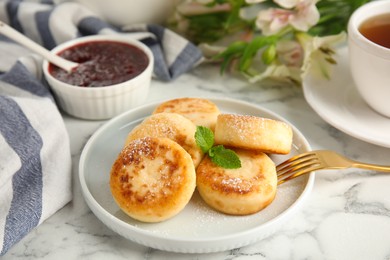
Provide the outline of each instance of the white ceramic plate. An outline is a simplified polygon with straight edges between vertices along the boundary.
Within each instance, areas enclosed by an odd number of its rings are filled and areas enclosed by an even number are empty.
[[[338,50],[338,63],[334,69],[331,79],[317,78],[313,76],[308,76],[303,82],[303,87],[305,98],[312,108],[326,121],[333,126],[346,133],[354,137],[370,143],[390,148],[390,119],[379,114],[370,108],[360,96],[355,86],[349,70],[348,59],[348,50],[346,46]]]
[[[83,194],[87,203],[96,216],[110,228],[124,237],[140,244],[161,250],[186,253],[202,253],[223,251],[248,245],[269,236],[294,214],[308,196],[313,184],[314,178],[313,174],[301,177],[279,186],[276,197],[270,206],[256,214],[245,216],[231,216],[216,212],[205,204],[196,192],[191,200],[184,210],[175,217],[164,222],[154,224],[137,222],[122,212],[113,200],[109,186],[109,175],[111,167],[122,147],[129,131],[151,113],[157,104],[150,104],[127,112],[109,121],[92,136],[85,146],[80,159],[79,174]],[[222,112],[253,115],[286,121],[274,113],[260,107],[244,102],[227,99],[210,99],[219,107]],[[283,156],[271,156],[277,164],[292,155],[310,150],[310,146],[304,136],[293,126],[294,136],[292,154]]]

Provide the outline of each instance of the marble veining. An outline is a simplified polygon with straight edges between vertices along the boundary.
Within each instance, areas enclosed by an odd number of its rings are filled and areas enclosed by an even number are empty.
[[[310,197],[299,211],[272,235],[252,245],[228,251],[208,254],[183,254],[166,252],[142,246],[125,239],[113,232],[95,217],[86,204],[82,196],[78,175],[78,165],[81,152],[89,137],[106,121],[86,121],[64,115],[65,123],[70,136],[73,165],[73,200],[67,205],[34,230],[8,252],[2,259],[164,259],[323,259],[390,259],[390,174],[380,173],[354,169],[318,172]],[[284,117],[297,127],[309,141],[313,149],[331,149],[357,160],[390,165],[390,150],[351,137],[327,124],[307,104],[300,88],[277,84],[252,85],[237,77],[219,75],[219,68],[213,64],[199,67],[170,83],[153,81],[148,100],[150,102],[184,96],[211,97],[227,97],[247,101],[264,107]]]

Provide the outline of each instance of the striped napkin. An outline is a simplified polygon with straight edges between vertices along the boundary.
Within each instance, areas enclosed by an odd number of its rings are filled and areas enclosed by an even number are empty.
[[[71,159],[68,136],[61,116],[48,89],[43,86],[22,62],[17,62],[8,72],[0,75],[0,255],[5,254],[10,247],[22,238],[35,227],[71,200]]]
[[[60,113],[48,89],[42,81],[41,60],[18,45],[0,36],[0,256],[5,254],[11,247],[37,226],[71,200],[71,159],[68,135]],[[0,19],[47,48],[51,49],[62,42],[78,37],[96,34],[122,34],[147,33],[152,36],[143,40],[151,49],[155,58],[154,76],[158,79],[168,81],[174,79],[196,65],[202,58],[201,52],[192,44],[178,35],[158,25],[131,25],[121,28],[116,28],[108,24],[82,6],[72,2],[55,5],[49,1],[24,0],[7,1],[1,0],[0,5]],[[20,59],[8,59],[13,54],[14,56],[23,55]]]

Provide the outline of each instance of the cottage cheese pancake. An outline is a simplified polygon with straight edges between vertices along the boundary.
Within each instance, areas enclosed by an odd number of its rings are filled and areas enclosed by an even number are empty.
[[[208,205],[221,212],[234,215],[244,215],[256,213],[270,204],[273,200],[276,194],[277,180],[275,166],[272,160],[264,153],[252,150],[234,149],[241,161],[241,168],[235,169],[225,169],[218,166],[211,161],[209,157],[204,158],[196,170],[197,176],[197,188],[201,196]]]
[[[180,114],[191,120],[195,125],[204,126],[214,130],[217,118],[220,112],[217,106],[212,102],[206,99],[198,98],[180,98],[176,99],[173,99],[165,102],[160,105],[154,110],[153,114],[165,112],[176,113]]]
[[[147,137],[142,139],[138,139],[131,142],[121,151],[111,170],[110,179],[110,185],[112,194],[116,202],[121,209],[132,218],[145,222],[159,222],[171,218],[180,212],[190,200],[195,189],[196,181],[195,169],[190,156],[182,147],[175,142],[167,138],[159,138]]]
[[[126,145],[133,140],[149,136],[154,137],[165,137],[170,139],[176,142],[184,148],[190,155],[192,159],[195,166],[196,167],[200,162],[203,157],[203,153],[196,143],[195,138],[196,126],[188,119],[183,116],[175,113],[161,113],[155,114],[147,118],[140,124],[136,127],[128,134],[125,144]]]
[[[266,118],[245,115],[225,114],[220,114],[217,119],[217,122],[215,130],[215,142],[224,145],[247,149],[259,150],[266,153],[287,154],[290,152],[292,144],[293,134],[291,127],[287,124],[283,122]]]

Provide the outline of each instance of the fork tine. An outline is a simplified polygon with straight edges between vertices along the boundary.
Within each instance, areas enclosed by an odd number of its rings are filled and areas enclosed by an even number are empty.
[[[288,175],[292,173],[300,170],[304,170],[307,168],[315,166],[319,166],[320,164],[317,160],[313,159],[310,159],[310,160],[299,163],[294,164],[277,171],[277,176],[278,178],[284,175]]]
[[[321,162],[315,152],[308,152],[306,153],[300,154],[293,157],[278,165],[276,168],[277,171],[278,185],[286,181],[307,173],[318,169],[322,168]]]
[[[316,153],[309,152],[305,153],[294,156],[280,164],[276,166],[276,170],[278,174],[279,175],[283,174],[284,171],[286,171],[292,167],[298,167],[302,164],[302,167],[318,162],[317,158],[315,154]]]
[[[312,171],[318,170],[322,168],[324,168],[319,164],[315,164],[317,165],[313,165],[310,167],[306,167],[301,169],[297,171],[291,171],[290,173],[286,173],[278,176],[278,182],[277,184],[279,185],[290,180],[302,175],[303,175]]]

